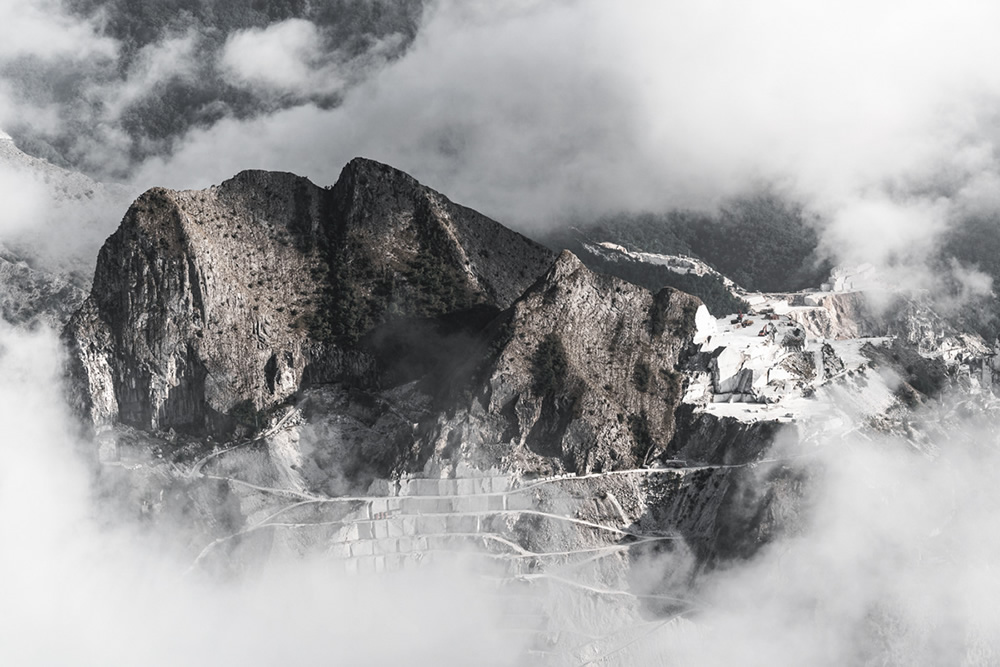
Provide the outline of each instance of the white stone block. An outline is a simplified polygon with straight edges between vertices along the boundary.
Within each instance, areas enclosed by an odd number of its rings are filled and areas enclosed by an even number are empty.
[[[491,484],[490,488],[491,492],[496,493],[508,491],[510,488],[510,479],[507,477],[493,477],[491,480]]]
[[[373,537],[372,522],[370,521],[362,521],[354,523],[357,528],[357,539],[360,540],[370,539]]]
[[[474,533],[478,532],[478,517],[474,516],[460,515],[447,516],[447,526],[448,532],[455,533]]]
[[[423,535],[430,535],[443,533],[447,532],[447,520],[445,516],[439,515],[426,515],[418,517],[418,523],[417,521],[418,534]]]
[[[374,554],[374,542],[370,540],[362,540],[351,543],[351,556],[358,557],[370,556]]]
[[[441,480],[431,479],[415,479],[412,483],[415,492],[414,495],[429,496],[439,495],[438,482]]]
[[[700,345],[707,341],[708,338],[717,334],[718,328],[716,319],[712,316],[704,305],[700,305],[697,310],[695,316],[696,333],[694,339],[694,343]],[[727,315],[724,312],[719,315]]]
[[[346,543],[342,543],[338,542],[331,545],[330,550],[331,555],[335,558],[346,558],[350,557],[351,553],[350,545]]]
[[[397,517],[393,517],[386,521],[387,536],[392,537],[400,537],[406,534],[405,531],[402,518]]]
[[[477,496],[459,497],[452,501],[456,512],[467,513],[473,513],[484,512],[488,510],[490,505],[490,500],[500,496],[475,495]]]

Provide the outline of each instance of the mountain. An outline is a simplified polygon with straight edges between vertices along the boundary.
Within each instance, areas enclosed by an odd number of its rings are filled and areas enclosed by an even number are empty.
[[[621,260],[609,264],[604,253],[589,251],[600,242],[609,243],[635,252],[696,258],[743,287],[756,291],[786,292],[818,287],[833,267],[819,256],[818,222],[801,205],[777,192],[765,188],[723,202],[716,214],[674,209],[665,213],[621,214],[583,222],[576,226],[552,230],[544,240],[550,246],[566,247],[578,252],[583,260],[596,268],[644,285],[651,282],[663,286],[663,280],[678,280],[656,268],[656,262],[643,265]],[[703,290],[711,297],[719,293],[711,276],[700,273],[696,280],[689,276],[683,287]]]
[[[71,398],[95,437],[102,476],[124,508],[156,526],[183,526],[195,568],[234,574],[272,559],[325,554],[332,566],[356,573],[393,571],[461,558],[485,557],[507,610],[503,627],[538,660],[589,659],[647,626],[690,614],[704,573],[727,568],[808,527],[811,498],[822,472],[813,455],[845,423],[871,435],[891,434],[927,455],[935,438],[969,411],[994,411],[995,351],[979,336],[938,315],[926,295],[905,290],[865,292],[842,270],[821,291],[751,292],[693,258],[636,253],[605,242],[592,246],[611,261],[645,262],[714,279],[740,304],[740,312],[712,312],[696,297],[670,287],[650,291],[614,276],[594,272],[568,250],[558,255],[383,164],[357,158],[325,189],[293,174],[249,171],[205,191],[151,190],[137,199],[100,252],[90,294],[65,327]],[[962,396],[960,407],[935,420],[924,409],[952,393]],[[650,562],[671,564],[650,575]]]
[[[405,337],[411,326],[443,320],[456,329],[474,325],[505,307],[542,272],[552,256],[545,249],[474,212],[456,205],[392,167],[357,159],[346,166],[337,184],[327,190],[291,174],[244,172],[208,192],[175,192],[154,188],[135,201],[118,229],[101,249],[91,294],[65,331],[73,353],[73,377],[83,390],[81,408],[95,424],[120,422],[146,429],[175,429],[218,436],[232,433],[242,417],[275,407],[305,385],[348,379],[363,386],[377,385],[382,377],[423,361],[427,351]]]
[[[667,288],[655,295],[617,279],[592,273],[573,255],[565,250],[547,272],[495,323],[488,344],[489,356],[476,373],[467,403],[435,433],[436,450],[453,458],[454,442],[464,443],[459,449],[478,457],[495,451],[493,459],[477,465],[548,474],[599,472],[635,468],[655,459],[674,435],[673,415],[681,399],[681,378],[676,371],[678,361],[694,337],[697,313],[705,309],[695,297]]]

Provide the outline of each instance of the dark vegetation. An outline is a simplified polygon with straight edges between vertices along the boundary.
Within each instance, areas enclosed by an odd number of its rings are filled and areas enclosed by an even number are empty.
[[[961,296],[963,287],[951,276],[949,264],[955,258],[965,266],[976,268],[992,278],[995,290],[1000,284],[1000,216],[973,216],[960,221],[952,227],[944,239],[939,252],[940,274],[943,278],[942,288],[951,296]],[[954,315],[960,326],[975,331],[992,343],[1000,334],[1000,299],[993,295],[964,299],[962,310]]]
[[[763,291],[794,291],[819,285],[829,274],[832,264],[818,259],[818,236],[812,220],[801,207],[772,192],[765,192],[732,200],[714,214],[685,211],[673,211],[661,214],[619,215],[577,226],[577,233],[559,232],[545,240],[553,247],[568,247],[579,255],[583,261],[596,270],[613,274],[654,291],[668,285],[699,297],[714,314],[721,315],[745,309],[745,304],[734,298],[718,278],[677,274],[661,267],[632,262],[613,262],[594,257],[582,248],[583,241],[610,241],[634,250],[663,254],[682,254],[699,258],[744,288]]]
[[[308,323],[310,334],[314,339],[351,349],[363,344],[379,326],[383,337],[388,332],[397,342],[415,337],[404,332],[390,333],[394,326],[398,329],[407,321],[421,321],[420,327],[426,330],[426,321],[458,313],[470,313],[476,326],[482,326],[482,303],[470,289],[467,280],[458,265],[450,239],[435,219],[425,199],[417,200],[414,224],[418,249],[412,257],[396,266],[376,266],[371,253],[379,251],[346,234],[346,223],[337,219],[343,214],[336,211],[350,199],[334,191],[328,215],[332,217],[321,250],[323,265],[312,278],[323,287],[315,314]],[[452,333],[458,328],[453,321],[444,326]]]
[[[611,261],[589,253],[578,244],[571,248],[591,270],[616,276],[631,283],[645,288],[655,293],[665,287],[677,289],[700,298],[713,315],[719,316],[739,312],[746,312],[750,305],[745,301],[733,296],[729,290],[720,279],[714,276],[703,276],[680,274],[670,270],[666,267],[628,261]]]
[[[891,367],[904,382],[897,390],[897,395],[912,407],[921,401],[920,395],[930,398],[936,398],[948,384],[949,378],[946,363],[940,358],[925,358],[915,349],[901,342],[898,338],[894,338],[890,345],[878,346],[867,344],[860,350],[864,355],[881,365]]]
[[[557,333],[551,332],[545,336],[536,349],[531,361],[532,389],[536,395],[544,397],[555,396],[561,393],[565,387],[567,371],[567,361],[565,349]]]
[[[640,392],[645,393],[649,391],[651,374],[649,364],[640,360],[635,365],[633,369],[632,379],[635,386]]]
[[[419,251],[407,268],[405,276],[416,291],[417,300],[416,307],[418,315],[428,317],[473,307],[477,301],[469,289],[465,276],[459,268],[457,259],[451,262],[446,260],[453,258],[454,250],[451,242],[441,225],[436,223],[426,199],[421,199],[415,215],[425,223],[418,225]]]
[[[235,404],[228,413],[238,433],[246,437],[252,437],[257,434],[260,430],[267,422],[268,416],[266,411],[257,409],[252,400],[246,399]]]
[[[628,420],[629,429],[633,439],[633,445],[632,452],[637,462],[644,463],[655,443],[651,434],[648,417],[645,409],[642,409],[638,415],[634,414],[629,415]]]
[[[310,335],[317,340],[336,344],[342,347],[353,348],[358,344],[362,335],[374,326],[386,308],[391,292],[391,276],[378,276],[363,251],[352,253],[346,242],[338,246],[331,243],[333,249],[327,256],[325,269],[321,270],[316,277],[324,287],[314,316],[308,323]],[[365,295],[361,287],[361,281],[373,278],[376,284],[370,295]],[[353,261],[348,261],[353,253]]]
[[[658,337],[665,333],[668,321],[668,310],[676,292],[673,287],[664,287],[655,293],[649,311],[649,317],[648,322],[651,336]],[[685,298],[686,302],[681,310],[681,316],[671,328],[670,334],[677,337],[685,338],[693,335],[696,329],[696,324],[695,320],[698,307],[697,303]],[[744,301],[738,300],[738,305],[747,307],[737,312],[744,312],[750,306]]]

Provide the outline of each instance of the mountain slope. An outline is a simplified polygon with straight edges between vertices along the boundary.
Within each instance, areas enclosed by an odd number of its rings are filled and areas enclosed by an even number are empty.
[[[73,376],[82,398],[78,407],[95,424],[120,422],[146,429],[177,429],[222,435],[292,395],[304,384],[348,379],[364,387],[378,383],[383,370],[410,354],[405,341],[384,354],[376,328],[406,329],[409,319],[424,321],[472,310],[474,324],[505,307],[544,270],[552,256],[545,249],[478,214],[458,206],[395,169],[359,158],[346,166],[337,184],[328,190],[288,173],[244,172],[217,187],[198,192],[148,191],[131,206],[119,229],[102,247],[90,297],[66,328]]]
[[[675,372],[679,359],[691,343],[696,330],[696,312],[704,308],[696,298],[668,288],[655,295],[613,277],[593,273],[568,251],[564,251],[547,274],[530,288],[495,324],[488,345],[491,352],[473,380],[470,403],[438,427],[434,450],[453,463],[468,456],[479,466],[548,474],[568,472],[585,473],[637,467],[657,459],[674,434],[673,414],[681,398],[681,377]]]

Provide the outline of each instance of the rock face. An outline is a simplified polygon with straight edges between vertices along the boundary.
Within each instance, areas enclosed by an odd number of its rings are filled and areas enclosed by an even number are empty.
[[[696,334],[695,316],[701,302],[692,296],[668,288],[655,295],[616,278],[593,273],[568,251],[564,251],[547,274],[536,283],[496,322],[488,347],[492,352],[474,380],[469,405],[439,425],[433,446],[442,462],[474,457],[476,465],[537,473],[585,473],[637,467],[656,460],[674,434],[674,411],[680,402],[682,377],[675,371],[679,358]]]
[[[464,312],[492,314],[508,306],[552,261],[549,251],[479,214],[456,205],[396,169],[358,158],[346,166],[337,184],[327,190],[291,174],[246,171],[207,191],[151,190],[138,198],[100,252],[91,294],[65,330],[80,409],[94,424],[122,423],[145,429],[173,429],[220,435],[292,395],[305,384],[348,380],[363,387],[377,384],[388,356],[380,345],[382,329],[405,330],[412,319],[428,320]],[[395,358],[413,352],[396,340]]]
[[[63,326],[84,301],[86,293],[82,287],[65,276],[34,268],[21,258],[0,248],[0,317],[11,324],[33,326],[40,322],[57,329]]]

